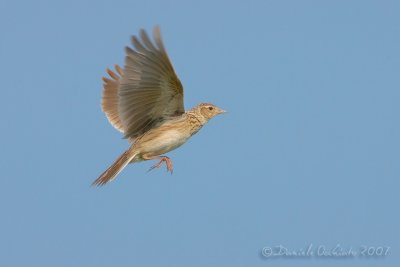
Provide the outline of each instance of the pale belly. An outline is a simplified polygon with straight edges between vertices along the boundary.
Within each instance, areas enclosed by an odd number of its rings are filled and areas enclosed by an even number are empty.
[[[155,136],[151,136],[154,138],[143,138],[140,143],[139,153],[143,156],[147,157],[151,157],[161,155],[166,153],[177,148],[182,145],[190,138],[189,134],[184,133],[174,130],[167,130]]]

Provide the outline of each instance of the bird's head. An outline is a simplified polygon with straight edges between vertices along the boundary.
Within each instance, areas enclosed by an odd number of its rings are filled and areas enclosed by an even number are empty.
[[[208,103],[200,103],[196,108],[199,114],[203,116],[207,121],[214,117],[218,115],[226,112],[227,111],[223,110],[216,106],[212,104]]]

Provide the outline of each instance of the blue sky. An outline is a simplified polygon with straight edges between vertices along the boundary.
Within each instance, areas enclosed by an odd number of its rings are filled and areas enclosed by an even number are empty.
[[[1,114],[0,193],[0,266],[294,266],[394,266],[400,263],[400,219],[398,210],[400,181],[399,103],[400,95],[400,5],[397,1],[184,1],[33,1],[0,1]],[[174,161],[174,174],[170,175],[163,169],[145,172],[155,162],[145,162],[127,167],[114,182],[102,188],[94,188],[89,185],[129,144],[110,126],[100,108],[103,76],[107,67],[123,63],[125,46],[129,44],[130,36],[143,28],[151,31],[158,23],[161,27],[166,48],[185,89],[185,104],[187,109],[201,102],[210,102],[228,110],[228,114],[215,118],[184,146],[168,154]],[[290,251],[311,245],[332,248],[338,245],[360,252],[360,247],[391,247],[386,257],[356,257],[348,259],[312,257],[307,259],[262,258],[262,247],[286,246]]]

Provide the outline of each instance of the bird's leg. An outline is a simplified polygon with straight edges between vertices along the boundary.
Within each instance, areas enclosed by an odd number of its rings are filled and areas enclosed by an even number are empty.
[[[169,157],[165,156],[157,156],[149,159],[160,159],[160,161],[151,167],[148,171],[150,171],[154,169],[155,168],[159,168],[162,164],[164,162],[166,163],[167,171],[170,171],[172,175],[173,171],[173,166],[172,161]]]

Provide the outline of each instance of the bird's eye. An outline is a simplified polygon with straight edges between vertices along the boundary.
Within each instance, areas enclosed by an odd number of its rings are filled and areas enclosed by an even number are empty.
[[[213,110],[213,107],[209,107],[209,110]]]

